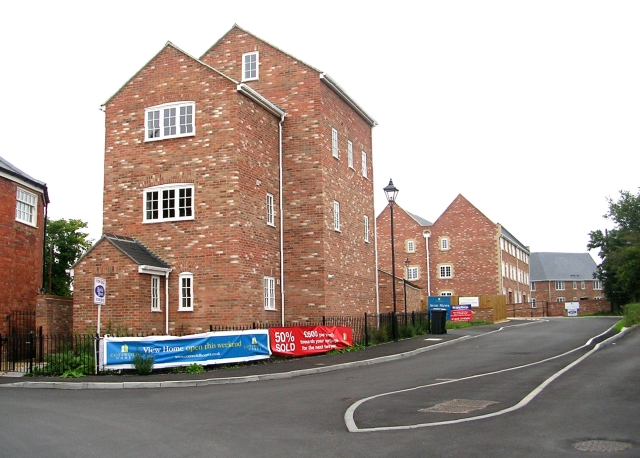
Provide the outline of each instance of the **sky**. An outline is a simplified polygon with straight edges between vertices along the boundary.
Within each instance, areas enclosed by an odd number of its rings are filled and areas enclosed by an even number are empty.
[[[376,215],[387,205],[383,189],[391,178],[400,191],[396,202],[405,209],[433,222],[460,193],[492,221],[501,224],[533,252],[586,252],[590,231],[614,227],[603,217],[608,211],[607,197],[617,200],[622,189],[636,193],[640,185],[640,2],[634,1],[513,1],[321,1],[168,2],[158,1],[62,2],[11,2],[4,6],[0,24],[3,53],[0,123],[6,127],[0,155],[22,171],[47,184],[51,202],[48,209],[50,219],[80,219],[88,223],[88,233],[95,242],[101,236],[104,139],[104,116],[99,107],[170,41],[197,59],[235,24],[331,76],[378,124],[373,131],[374,194]]]

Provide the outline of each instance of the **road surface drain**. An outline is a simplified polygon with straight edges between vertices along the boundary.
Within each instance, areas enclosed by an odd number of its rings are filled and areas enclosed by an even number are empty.
[[[573,447],[580,451],[593,452],[613,452],[622,451],[631,448],[632,446],[630,443],[617,441],[601,440],[590,440],[573,444]]]
[[[419,409],[419,412],[451,413],[469,413],[473,411],[483,409],[490,405],[497,403],[492,401],[460,399],[455,399],[453,400],[444,402],[425,409]]]

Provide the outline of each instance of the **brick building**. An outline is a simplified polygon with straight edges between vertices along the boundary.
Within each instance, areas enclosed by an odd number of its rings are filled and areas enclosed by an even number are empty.
[[[0,334],[6,334],[9,330],[11,316],[13,312],[36,312],[37,296],[43,285],[43,256],[46,219],[46,209],[49,202],[48,193],[46,184],[31,177],[0,157],[0,260]]]
[[[605,299],[602,288],[602,281],[593,278],[598,267],[589,253],[570,253],[538,252],[531,254],[531,299],[534,303],[542,301],[549,302],[574,302]]]
[[[94,276],[107,281],[107,304],[104,308],[102,322],[140,332],[196,332],[214,325],[299,321],[326,315],[352,315],[376,311],[376,272],[373,195],[372,128],[377,123],[326,74],[235,26],[198,59],[169,43],[104,104],[106,134],[105,145],[103,238],[74,266],[74,327],[78,332],[95,326],[96,312],[92,305]],[[128,242],[158,261],[158,265],[142,264],[122,247]]]
[[[434,223],[405,210],[396,203],[394,209],[394,244],[396,263],[396,274],[400,273],[408,280],[422,288],[424,296],[447,295],[462,296],[505,295],[508,303],[528,302],[529,298],[529,250],[502,226],[491,221],[462,195],[458,195]],[[377,217],[379,267],[391,272],[390,210],[388,205]]]

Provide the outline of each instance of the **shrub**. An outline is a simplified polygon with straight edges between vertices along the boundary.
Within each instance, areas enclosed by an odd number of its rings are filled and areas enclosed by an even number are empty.
[[[134,355],[132,362],[135,368],[136,373],[140,375],[148,375],[153,371],[154,360],[153,355],[143,354],[137,351]]]
[[[91,338],[78,342],[76,341],[75,350],[72,340],[61,345],[60,351],[45,355],[43,366],[33,367],[33,376],[40,376],[80,377],[93,374],[95,365],[93,342]]]
[[[195,363],[190,365],[186,368],[186,372],[190,374],[198,374],[206,372],[204,367],[199,364]]]
[[[640,323],[640,303],[634,303],[632,304],[628,304],[623,307],[624,323],[624,327],[630,327],[636,324]]]

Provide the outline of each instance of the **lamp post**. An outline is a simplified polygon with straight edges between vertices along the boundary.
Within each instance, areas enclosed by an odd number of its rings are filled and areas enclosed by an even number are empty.
[[[390,208],[391,236],[392,271],[393,308],[393,316],[392,327],[394,340],[398,340],[397,326],[396,307],[395,266],[394,230],[394,214],[393,212],[395,203],[399,189],[395,187],[391,178],[388,185],[384,189],[385,194]]]
[[[408,276],[408,269],[410,262],[409,258],[406,258],[404,262],[405,266],[406,266],[405,273],[405,277],[403,278],[404,300],[404,326],[407,326],[407,304],[406,283],[406,279]]]

